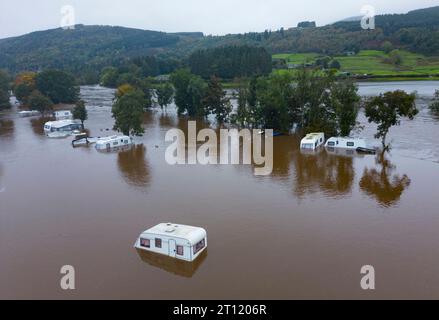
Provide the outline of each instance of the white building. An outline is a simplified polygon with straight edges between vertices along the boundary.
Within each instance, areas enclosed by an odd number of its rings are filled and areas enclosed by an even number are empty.
[[[207,233],[205,229],[196,227],[167,223],[162,223],[142,233],[135,244],[135,248],[159,254],[186,261],[193,262],[207,249]]]

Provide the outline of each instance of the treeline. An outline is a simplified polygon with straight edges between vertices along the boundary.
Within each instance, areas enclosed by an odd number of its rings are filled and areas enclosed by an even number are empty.
[[[332,73],[323,74],[305,69],[301,70],[296,78],[290,75],[277,75],[254,77],[250,80],[243,82],[237,92],[238,106],[236,112],[232,112],[232,105],[218,78],[213,76],[207,82],[199,76],[191,73],[187,68],[176,72],[171,77],[171,81],[175,89],[175,102],[179,114],[194,117],[206,117],[212,114],[220,124],[229,122],[242,127],[261,128],[271,128],[279,131],[288,132],[292,129],[307,131],[323,131],[329,135],[348,135],[355,126],[359,107],[360,98],[357,93],[358,89],[354,83],[348,80],[337,81]]]
[[[230,46],[203,50],[199,50],[193,53],[188,59],[188,64],[192,72],[208,80],[211,75],[215,75],[223,79],[229,79],[248,77],[252,76],[267,75],[272,72],[272,59],[270,54],[262,47],[240,46]]]
[[[70,74],[63,71],[50,69],[39,73],[29,72],[20,73],[16,78],[12,86],[13,91],[17,99],[23,107],[27,107],[32,110],[37,110],[43,114],[51,110],[54,104],[65,103],[73,104],[79,101],[79,88],[76,84],[75,78]]]
[[[174,47],[181,39],[189,38],[193,36],[176,35],[158,32],[119,27],[101,26],[88,26],[78,25],[72,30],[55,29],[37,32],[18,37],[7,39],[0,41],[0,68],[6,68],[12,73],[18,73],[22,71],[36,71],[50,69],[59,69],[70,72],[83,83],[97,83],[102,69],[108,66],[118,66],[124,64],[127,59],[139,56],[155,55],[166,48]]]
[[[141,78],[156,77],[156,76],[169,74],[182,67],[182,61],[174,59],[162,59],[151,56],[146,56],[144,57],[139,57],[130,59],[118,67],[107,67],[102,71],[99,82],[104,86],[114,88],[127,83],[130,84],[136,84]]]
[[[9,95],[10,88],[11,78],[9,74],[5,71],[4,70],[0,70],[0,111],[3,110],[8,109],[11,107],[10,102],[10,93]]]

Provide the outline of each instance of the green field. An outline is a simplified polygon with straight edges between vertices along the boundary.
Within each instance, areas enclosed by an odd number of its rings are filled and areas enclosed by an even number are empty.
[[[364,50],[353,56],[336,56],[332,58],[338,60],[341,65],[341,72],[348,72],[355,75],[362,75],[366,74],[377,77],[397,77],[401,78],[408,77],[414,77],[427,78],[430,76],[435,77],[439,76],[439,57],[428,57],[402,50],[399,53],[402,59],[402,63],[398,66],[388,63],[389,55],[382,51],[368,50]],[[301,64],[314,61],[321,56],[317,54],[311,53],[301,54],[277,54],[272,57],[275,59],[285,59],[288,63],[297,64]],[[275,72],[286,72],[286,70],[278,70]]]

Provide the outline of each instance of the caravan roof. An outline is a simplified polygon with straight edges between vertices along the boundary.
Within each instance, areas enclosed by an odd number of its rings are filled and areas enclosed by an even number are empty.
[[[144,234],[151,234],[164,236],[169,237],[180,238],[186,240],[192,244],[190,245],[195,245],[205,238],[206,238],[207,234],[206,230],[202,228],[195,227],[183,225],[174,224],[170,223],[162,223],[144,232]]]
[[[74,124],[80,124],[80,122],[79,121],[71,120],[60,120],[58,121],[51,121],[46,123],[45,126],[49,126],[53,128],[62,128],[69,125]]]

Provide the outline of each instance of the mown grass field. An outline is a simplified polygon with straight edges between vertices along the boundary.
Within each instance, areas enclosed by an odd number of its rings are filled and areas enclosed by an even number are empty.
[[[364,75],[365,74],[382,77],[414,77],[419,76],[424,79],[426,75],[434,77],[439,76],[439,57],[428,57],[402,50],[399,53],[402,59],[402,63],[399,66],[388,63],[389,55],[382,51],[370,50],[364,50],[353,56],[335,56],[334,59],[339,61],[341,65],[341,72],[348,72],[352,74]],[[297,64],[301,64],[309,62],[314,62],[320,55],[312,53],[304,54],[300,54],[276,54],[272,58],[285,59],[288,63]],[[278,70],[276,72],[284,72],[287,70]]]

